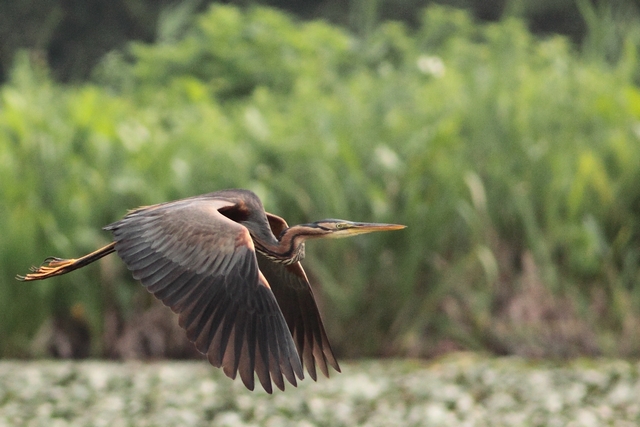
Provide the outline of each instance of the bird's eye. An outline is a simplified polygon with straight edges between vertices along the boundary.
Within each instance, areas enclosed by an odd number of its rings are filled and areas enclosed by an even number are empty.
[[[336,226],[337,229],[341,229],[346,228],[347,224],[343,223],[337,223]]]

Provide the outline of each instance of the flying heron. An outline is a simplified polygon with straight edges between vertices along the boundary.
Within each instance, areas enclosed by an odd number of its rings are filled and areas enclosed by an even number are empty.
[[[238,373],[247,389],[254,390],[254,371],[266,392],[272,393],[272,381],[280,390],[284,390],[283,376],[294,386],[304,377],[303,366],[316,381],[316,366],[328,377],[328,364],[340,373],[340,368],[331,348],[307,277],[300,263],[305,254],[304,243],[308,238],[343,237],[378,231],[403,229],[404,225],[367,223],[330,219],[289,227],[283,218],[266,212],[259,198],[249,190],[233,189],[220,191],[170,202],[143,207],[131,211],[122,219],[103,228],[113,233],[113,242],[85,256],[75,259],[47,258],[40,267],[32,267],[29,275],[16,277],[24,281],[40,280],[67,273],[87,265],[115,251],[138,280],[157,298],[179,315],[179,324],[186,332],[188,338],[213,366],[221,368],[227,376],[234,379]]]

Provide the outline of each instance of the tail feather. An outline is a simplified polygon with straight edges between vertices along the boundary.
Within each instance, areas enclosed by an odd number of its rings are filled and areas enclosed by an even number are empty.
[[[85,266],[115,251],[115,241],[89,254],[77,259],[63,259],[55,257],[50,257],[46,258],[40,267],[31,267],[30,273],[25,276],[17,275],[15,279],[22,281],[28,281],[41,280],[60,275],[65,274]]]

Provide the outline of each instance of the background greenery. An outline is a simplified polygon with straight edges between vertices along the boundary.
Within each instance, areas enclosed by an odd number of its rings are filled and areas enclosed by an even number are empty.
[[[618,22],[627,22],[637,16],[637,2],[632,0],[392,0],[153,0],[6,0],[0,2],[0,82],[4,82],[8,76],[17,51],[26,48],[31,49],[50,64],[52,74],[59,81],[81,81],[86,79],[102,56],[111,50],[123,48],[130,39],[147,42],[180,38],[191,24],[194,13],[204,11],[213,3],[235,4],[244,7],[252,5],[267,5],[286,11],[304,19],[316,19],[321,18],[349,29],[356,34],[365,37],[375,31],[377,24],[389,20],[397,20],[415,28],[420,25],[421,10],[428,5],[445,4],[467,9],[478,19],[491,21],[507,17],[522,17],[531,30],[538,34],[558,33],[567,35],[575,42],[583,41],[589,27],[583,16],[583,4],[590,4]]]
[[[20,53],[0,94],[0,355],[13,357],[44,353],[71,356],[131,355],[122,339],[137,324],[153,326],[153,301],[114,257],[70,275],[39,283],[17,283],[12,277],[49,255],[68,257],[83,255],[110,240],[99,228],[121,217],[129,208],[232,187],[250,188],[259,194],[268,209],[295,223],[330,217],[408,224],[406,231],[309,244],[305,264],[319,297],[332,341],[341,356],[428,356],[455,349],[487,350],[499,354],[564,357],[582,354],[629,356],[640,355],[640,158],[639,23],[631,19],[616,21],[608,9],[578,1],[588,31],[579,49],[563,36],[534,37],[518,17],[480,24],[462,10],[432,6],[421,12],[415,27],[388,21],[359,36],[321,21],[299,22],[273,8],[214,6],[194,18],[180,36],[164,38],[153,44],[134,43],[103,56],[88,82],[67,85],[54,82],[44,59],[36,53]]]

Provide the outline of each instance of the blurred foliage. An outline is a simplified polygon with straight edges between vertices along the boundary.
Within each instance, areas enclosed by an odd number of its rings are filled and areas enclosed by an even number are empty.
[[[424,7],[434,4],[444,4],[468,10],[479,20],[492,21],[507,17],[521,17],[535,34],[567,34],[574,42],[581,43],[586,32],[593,24],[591,9],[598,9],[599,15],[608,17],[608,29],[600,35],[612,34],[638,16],[637,2],[630,0],[364,0],[307,0],[303,2],[286,0],[12,0],[0,2],[0,82],[6,81],[16,52],[21,49],[31,49],[50,65],[53,78],[58,81],[73,82],[86,80],[101,57],[110,50],[123,48],[128,41],[135,40],[147,42],[170,40],[182,36],[197,14],[204,11],[212,3],[228,3],[243,7],[260,5],[278,8],[302,19],[322,19],[341,26],[363,37],[370,36],[380,22],[395,20],[414,28],[421,26],[420,12]],[[614,51],[616,39],[607,36],[605,41]]]
[[[577,53],[565,37],[535,38],[516,17],[492,24],[476,24],[467,12],[441,7],[426,8],[415,31],[399,23],[383,23],[364,39],[319,21],[300,23],[273,9],[216,6],[196,18],[183,34],[152,45],[139,43],[104,57],[89,83],[73,86],[55,84],[39,58],[19,55],[8,83],[0,88],[0,269],[0,355],[28,355],[33,337],[47,318],[83,318],[93,335],[92,355],[106,354],[107,314],[114,313],[126,323],[150,303],[115,257],[69,275],[37,283],[17,283],[12,277],[47,255],[78,256],[93,250],[110,239],[99,227],[119,219],[129,208],[232,187],[251,188],[262,198],[267,209],[294,223],[329,217],[408,224],[408,230],[339,241],[309,243],[305,263],[319,297],[332,341],[342,356],[429,355],[458,348],[541,356],[568,356],[580,354],[639,355],[640,322],[640,91],[637,87],[639,24],[618,35],[622,47],[614,60],[596,52],[604,46],[594,42],[588,52]]]

